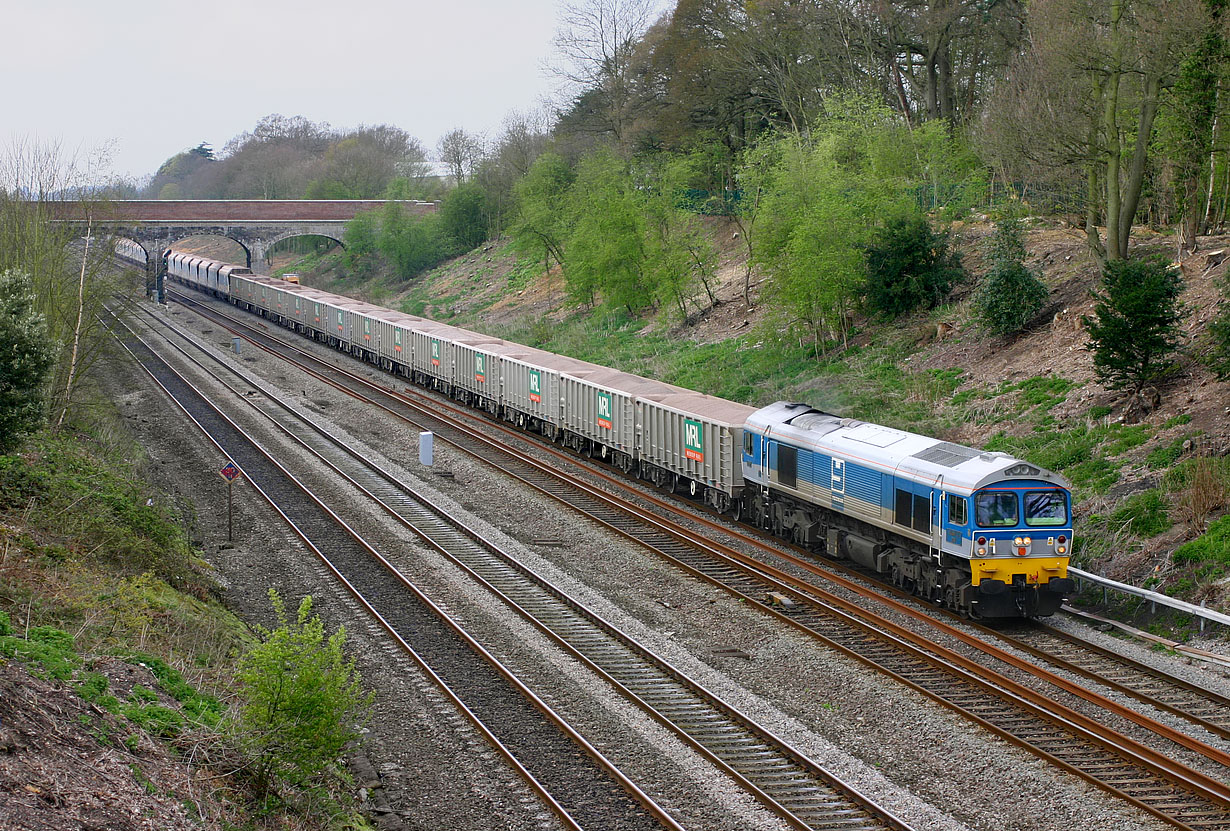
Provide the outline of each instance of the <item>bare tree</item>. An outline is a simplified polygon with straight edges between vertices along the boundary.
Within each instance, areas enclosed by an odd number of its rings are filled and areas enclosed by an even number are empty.
[[[575,102],[584,100],[584,106],[592,111],[597,122],[619,143],[624,142],[626,126],[632,118],[636,89],[632,68],[632,58],[640,40],[652,21],[656,5],[655,0],[580,0],[562,5],[560,26],[553,41],[560,59],[547,69],[565,82],[564,94]]]
[[[1083,178],[1086,204],[1085,229],[1091,253],[1100,261],[1125,259],[1142,192],[1155,121],[1167,90],[1177,78],[1186,55],[1195,47],[1208,23],[1204,0],[1037,0],[1031,6],[1032,18],[1030,48],[1003,82],[981,133],[986,149],[1005,170],[1019,170],[1024,166]]]
[[[470,180],[486,153],[486,143],[481,135],[467,133],[463,128],[456,128],[442,135],[437,145],[436,155],[438,161],[446,166],[455,185],[463,184]]]

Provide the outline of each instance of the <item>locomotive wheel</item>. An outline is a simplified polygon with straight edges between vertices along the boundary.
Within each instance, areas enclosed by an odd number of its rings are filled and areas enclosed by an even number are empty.
[[[734,521],[737,522],[741,521],[743,515],[742,500],[736,498],[731,505],[731,516]]]

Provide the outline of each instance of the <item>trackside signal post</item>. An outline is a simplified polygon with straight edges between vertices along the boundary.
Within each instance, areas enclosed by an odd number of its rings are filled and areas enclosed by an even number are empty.
[[[219,471],[219,475],[228,483],[228,542],[233,541],[233,485],[235,480],[242,477],[242,472],[239,467],[229,460]]]

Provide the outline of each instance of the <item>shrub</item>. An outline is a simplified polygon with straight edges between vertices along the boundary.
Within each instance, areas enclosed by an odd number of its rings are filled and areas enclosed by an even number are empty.
[[[330,779],[330,765],[346,745],[357,736],[356,722],[364,722],[372,697],[363,694],[353,659],[347,660],[342,651],[346,633],[342,628],[326,639],[320,617],[310,617],[311,596],[303,598],[294,621],[288,620],[283,602],[272,589],[269,594],[279,625],[273,630],[261,630],[261,641],[242,657],[238,676],[243,686],[239,711],[234,726],[242,745],[253,757],[255,783],[265,791],[278,779],[301,786]]]
[[[1208,327],[1208,336],[1212,346],[1208,361],[1210,366],[1220,380],[1230,379],[1230,280],[1223,282],[1223,306],[1220,312],[1210,323]]]
[[[1021,330],[1036,316],[1046,302],[1050,293],[1037,275],[1020,263],[1005,263],[995,266],[982,282],[972,300],[975,315],[980,324],[995,335],[1008,336]]]
[[[866,289],[867,302],[872,309],[890,317],[896,317],[922,306],[933,309],[963,275],[958,256],[948,251],[947,235],[933,231],[925,217],[920,214],[909,214],[889,220],[886,226],[877,231],[873,240],[865,249]]]

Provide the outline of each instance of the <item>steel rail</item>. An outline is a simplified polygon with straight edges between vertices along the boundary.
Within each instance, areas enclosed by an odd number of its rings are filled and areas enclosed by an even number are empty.
[[[1032,701],[1037,712],[1035,717],[1064,721],[1084,732],[1089,740],[1132,764],[1136,764],[1135,758],[1143,759],[1140,763],[1154,767],[1158,775],[1196,794],[1198,798],[1211,800],[1216,807],[1210,812],[1191,805],[1179,811],[1196,817],[1203,813],[1219,817],[1213,825],[1206,823],[1194,827],[1230,827],[1230,815],[1226,815],[1227,795],[1224,784],[1217,780],[1172,762],[1165,756],[1124,737],[1110,742],[1097,734],[1105,732],[1106,727],[1066,708],[1059,708],[1053,701],[1030,690],[1020,688],[1022,693],[1018,701]],[[1028,747],[1034,752],[1130,802],[1162,819],[1182,827],[1187,827],[1175,816],[1175,812],[1157,808],[1142,799],[1137,799],[1106,781],[1109,777],[1104,773],[1105,767],[1086,763],[1087,770],[1064,761],[1056,755],[1038,746],[1038,742],[1029,742],[1018,737],[1011,731],[996,726],[972,710],[942,696],[937,697],[934,692],[903,678],[902,680],[952,709],[956,709],[1015,743]],[[762,580],[765,576],[765,571],[772,569],[762,562],[737,554],[732,559],[740,568]],[[381,386],[373,384],[350,373],[353,383],[359,383],[383,396],[397,397],[402,404],[414,404],[404,397]],[[763,588],[757,588],[748,596],[771,612],[797,625],[797,613],[790,615],[782,615],[763,600],[763,595],[756,596]],[[667,530],[659,519],[642,518],[641,520],[654,524],[678,541],[692,543],[686,532]],[[356,391],[318,371],[302,367],[316,377],[352,395],[360,395]],[[1148,785],[1137,789],[1150,801],[1165,805],[1167,797],[1157,793],[1156,787]],[[800,588],[796,582],[777,583],[777,590],[816,592],[817,588],[810,584]],[[317,357],[305,352],[297,346],[280,343],[281,348],[300,353],[314,361],[324,363]],[[439,401],[432,399],[432,412],[421,415],[436,419],[443,418],[439,411],[443,407]],[[685,565],[689,570],[730,590],[730,585],[705,574],[702,570],[695,570]],[[904,640],[908,641],[912,638],[925,641],[924,649],[936,650],[934,642],[905,633]],[[606,525],[617,532],[636,539],[635,533],[614,525],[607,521]],[[614,499],[604,493],[594,492],[590,494],[596,499],[613,503]],[[708,521],[724,534],[737,533],[729,527]],[[244,331],[255,332],[256,328],[227,317],[231,322],[244,327]],[[994,683],[982,682],[992,689],[1005,684],[1005,679],[998,678]],[[504,448],[485,438],[474,439],[506,452]],[[377,403],[399,417],[405,417],[386,405]],[[575,500],[551,494],[562,501],[572,504]],[[934,664],[941,659],[927,656],[924,661]],[[844,603],[838,598],[826,598],[826,602]],[[986,673],[985,668],[980,667],[969,671],[977,673]],[[873,660],[869,664],[891,673]],[[561,474],[552,468],[548,475],[555,477]],[[794,581],[790,576],[778,573],[785,581]],[[342,373],[346,372],[330,366],[328,371]],[[606,476],[615,485],[621,480]],[[834,648],[845,650],[835,642],[830,641]],[[866,615],[865,610],[858,610],[855,615]],[[1221,824],[1221,816],[1226,816],[1226,825]],[[620,512],[626,512],[628,507],[619,507]],[[254,340],[255,345],[270,348]],[[905,610],[909,613],[918,614],[916,610]],[[859,622],[859,626],[867,627],[866,622]],[[963,659],[957,656],[957,667]],[[884,621],[877,621],[876,626],[882,626]],[[573,487],[589,487],[573,483]],[[639,494],[640,498],[655,499]],[[832,575],[825,574],[825,578],[832,579]],[[522,460],[523,464],[536,464]],[[543,489],[538,484],[530,483],[534,486]],[[856,658],[858,653],[848,653]],[[858,616],[850,620],[859,621]],[[361,395],[366,400],[372,400]],[[1062,718],[1057,714],[1062,712]]]
[[[683,827],[616,766],[436,603],[406,578],[306,486],[261,447],[260,443],[212,404],[207,396],[179,373],[174,374],[214,416],[224,422],[288,482],[382,567],[386,574],[393,579],[498,675],[601,770],[654,820],[656,826],[673,831],[684,831]],[[245,471],[248,482],[283,519],[352,596],[394,640],[428,678],[524,780],[555,815],[569,828],[578,831],[595,826],[581,824],[571,814],[576,811],[563,806],[551,791],[458,693],[401,633],[400,628],[390,622],[387,612],[381,612],[313,540],[312,535],[286,513],[279,501],[249,470]],[[118,335],[122,346],[171,400],[204,434],[208,441],[229,457],[234,457],[234,448],[227,448],[190,408]],[[133,336],[157,359],[156,353],[134,331]],[[162,365],[174,373],[168,363]]]
[[[866,796],[694,680],[486,538],[449,515],[437,505],[280,399],[265,397],[242,399],[297,443],[360,490],[385,511],[520,614],[561,647],[588,666],[796,829],[829,829],[838,821],[842,829],[889,829],[908,831],[909,825]],[[186,353],[185,357],[216,377],[214,372]],[[244,381],[233,368],[221,365]]]

